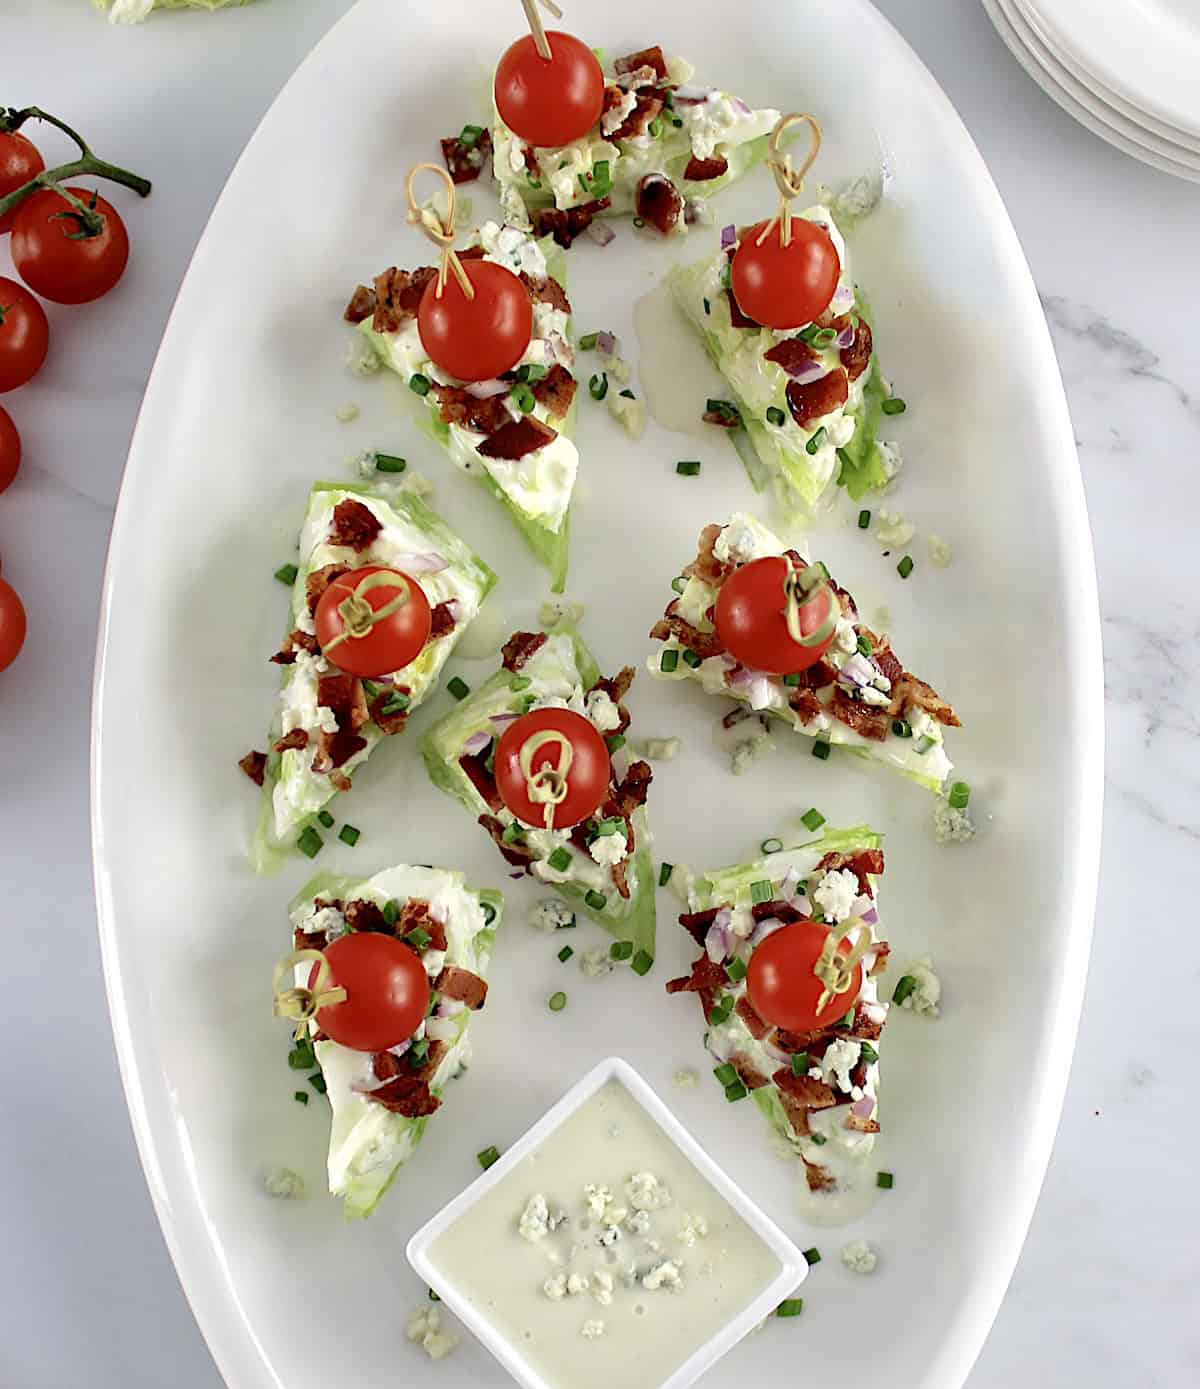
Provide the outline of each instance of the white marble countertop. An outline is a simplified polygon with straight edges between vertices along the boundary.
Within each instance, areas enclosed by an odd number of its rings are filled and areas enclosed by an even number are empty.
[[[1104,871],[1085,1012],[1056,1149],[1028,1243],[969,1389],[1091,1384],[1139,1389],[1200,1383],[1200,1322],[1195,1315],[1200,1215],[1191,1146],[1200,1134],[1192,1065],[1196,1028],[1166,982],[1200,983],[1200,931],[1181,908],[1200,888],[1200,717],[1187,692],[1200,677],[1195,520],[1200,511],[1200,335],[1196,326],[1200,190],[1126,159],[1075,124],[1024,77],[973,0],[878,0],[951,95],[989,164],[1025,247],[1054,333],[1072,409],[1095,535],[1104,615],[1108,760]],[[6,1074],[0,1110],[0,1205],[6,1257],[0,1261],[0,1381],[17,1389],[215,1388],[220,1382],[172,1272],[136,1158],[109,1036],[92,902],[87,796],[89,699],[98,595],[110,523],[128,441],[165,318],[205,219],[239,151],[281,84],[350,0],[270,0],[230,17],[164,16],[138,30],[111,29],[80,0],[2,0],[3,101],[47,104],[79,123],[101,149],[156,180],[156,193],[130,219],[137,247],[122,293],[89,308],[53,311],[54,355],[34,387],[4,399],[23,433],[27,458],[18,482],[0,498],[0,557],[28,608],[31,635],[0,696],[0,861],[4,886]]]

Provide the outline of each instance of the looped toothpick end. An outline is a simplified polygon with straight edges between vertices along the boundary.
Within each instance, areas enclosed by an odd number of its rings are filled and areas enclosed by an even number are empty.
[[[522,3],[538,54],[543,59],[548,61],[553,58],[538,7],[539,0],[522,0]],[[562,19],[562,11],[553,0],[540,0],[543,7],[556,19]]]
[[[567,777],[574,759],[574,747],[568,738],[557,729],[544,729],[532,734],[522,745],[519,755],[519,767],[526,780],[528,797],[533,804],[542,805],[545,829],[554,829],[555,808],[566,799],[568,790]],[[533,758],[540,750],[552,745],[557,751],[557,761],[542,764],[536,771],[533,767]]]
[[[790,200],[800,196],[804,187],[804,179],[819,155],[823,137],[821,124],[813,115],[806,113],[790,113],[780,117],[769,138],[769,157],[767,161],[781,196],[781,211],[767,224],[756,240],[756,244],[761,245],[777,224],[781,223],[781,245],[790,245],[791,231]],[[785,131],[799,124],[807,124],[811,131],[812,141],[808,154],[798,171],[793,168],[790,155],[780,147]]]
[[[294,1035],[297,1040],[304,1034],[308,1023],[321,1008],[346,1001],[347,991],[341,986],[331,986],[332,973],[324,954],[316,949],[294,950],[276,965],[273,984],[274,999],[273,1014],[297,1022]],[[297,966],[309,962],[316,964],[316,975],[310,987],[295,985],[284,987],[284,982]]]
[[[441,252],[436,292],[439,298],[443,293],[448,271],[452,271],[467,299],[474,299],[475,290],[454,250],[455,232],[456,190],[452,179],[445,169],[433,163],[423,162],[416,165],[410,170],[406,182],[406,194],[408,202],[408,221],[419,228]],[[415,197],[415,182],[417,175],[425,171],[431,172],[443,182],[447,196],[447,207],[444,216],[440,216],[432,205],[421,205]]]

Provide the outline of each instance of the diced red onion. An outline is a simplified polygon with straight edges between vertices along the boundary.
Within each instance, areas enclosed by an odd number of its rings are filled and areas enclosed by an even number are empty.
[[[545,339],[547,356],[551,366],[557,361],[569,366],[574,362],[574,351],[566,340],[559,332],[554,331]]]
[[[845,683],[850,683],[858,686],[869,685],[878,673],[866,658],[860,653],[856,652],[849,657],[839,672],[838,678]]]
[[[792,1054],[785,1049],[780,1047],[771,1040],[771,1033],[768,1036],[762,1040],[761,1044],[766,1052],[776,1059],[785,1063],[790,1061]]]
[[[598,220],[591,221],[586,229],[589,238],[603,248],[612,243],[616,236],[615,230],[608,223]]]
[[[479,399],[485,399],[504,394],[512,388],[512,382],[494,378],[486,380],[468,383],[464,388],[468,394]]]
[[[785,373],[792,379],[801,384],[810,384],[823,378],[828,373],[828,368],[822,361],[809,358],[804,358],[792,367],[784,367]]]
[[[492,741],[491,735],[486,730],[480,730],[469,737],[463,745],[463,752],[467,755],[475,756],[482,752]]]
[[[737,96],[731,97],[731,103],[740,114],[747,115],[752,114],[751,108],[744,100]]]
[[[461,1001],[443,996],[439,999],[437,1010],[437,1017],[454,1017],[466,1010],[466,1004]]]
[[[771,707],[773,700],[773,688],[770,677],[762,672],[751,668],[743,667],[736,670],[727,682],[731,687],[746,693],[751,708],[757,712]]]
[[[878,923],[878,914],[876,908],[873,906],[866,911],[862,913],[860,918],[865,924],[874,925]]]
[[[693,85],[681,84],[674,89],[674,104],[696,104],[705,102],[715,89],[709,89]]]
[[[432,1040],[444,1042],[452,1042],[458,1035],[458,1024],[454,1019],[446,1017],[436,1017],[429,1020],[426,1027],[426,1036]]]
[[[855,330],[852,323],[839,332],[835,340],[836,346],[840,349],[849,349],[853,344],[855,336]]]
[[[524,870],[514,870],[509,873],[509,879],[518,880],[525,876]]]
[[[619,346],[618,339],[611,332],[604,331],[597,333],[596,345],[599,352],[609,356],[617,355]]]
[[[796,894],[795,890],[800,880],[800,873],[793,865],[787,871],[780,885],[780,897],[784,900],[790,902]]]
[[[870,1119],[874,1113],[876,1101],[872,1096],[865,1096],[851,1105],[851,1112],[855,1117],[866,1120]]]
[[[630,755],[626,749],[622,748],[610,758],[613,773],[618,780],[623,780],[627,774],[631,763]]]
[[[714,963],[720,963],[729,955],[733,947],[732,913],[729,908],[723,907],[717,913],[713,923],[706,934],[705,949],[708,956]]]
[[[446,607],[453,621],[457,623],[461,620],[462,608],[460,600],[456,599],[451,599],[446,603]]]
[[[726,250],[736,244],[736,229],[734,224],[730,224],[722,228],[720,236],[720,244],[722,249]]]
[[[504,727],[519,717],[519,715],[514,713],[503,713],[489,716],[489,720],[495,727]]]
[[[838,316],[848,311],[853,305],[855,297],[853,286],[839,283],[830,302],[829,309],[834,316]]]
[[[437,574],[449,568],[449,562],[443,555],[433,552],[424,552],[397,556],[390,566],[410,574]]]
[[[780,920],[774,917],[768,917],[757,923],[755,929],[750,938],[752,948],[760,944],[765,938],[782,928],[783,924]]]
[[[626,90],[635,90],[640,87],[653,84],[658,81],[657,71],[649,65],[644,65],[634,70],[617,74],[615,78],[616,84]]]

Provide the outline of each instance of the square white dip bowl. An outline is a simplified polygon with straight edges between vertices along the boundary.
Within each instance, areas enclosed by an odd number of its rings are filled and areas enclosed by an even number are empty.
[[[630,1064],[614,1056],[595,1066],[502,1157],[413,1236],[406,1249],[411,1266],[522,1386],[537,1389],[685,1389],[794,1292],[809,1270],[802,1253],[706,1154]]]

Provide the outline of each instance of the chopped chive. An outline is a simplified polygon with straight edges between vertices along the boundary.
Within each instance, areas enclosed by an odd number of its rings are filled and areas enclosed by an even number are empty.
[[[593,177],[591,174],[581,172],[577,176],[579,184],[585,193],[591,193]]]
[[[682,595],[686,588],[688,580],[683,576],[677,576],[672,582],[671,587],[675,593]]]
[[[371,680],[363,678],[362,683],[363,689],[368,699],[374,699],[379,695],[381,688],[378,684]]]
[[[791,1068],[793,1076],[800,1077],[806,1075],[810,1067],[810,1059],[807,1051],[793,1054],[791,1057]]]
[[[896,736],[904,738],[912,738],[912,728],[908,721],[901,719],[892,720],[891,729]]]
[[[625,823],[621,817],[608,817],[596,823],[595,829],[597,837],[610,837],[618,832],[623,832]]]
[[[703,301],[704,311],[706,315],[711,315],[711,304],[709,298],[704,298]]]
[[[883,401],[881,407],[883,414],[891,416],[901,414],[905,412],[907,407],[905,399],[895,397],[891,397]]]
[[[861,1049],[861,1059],[868,1064],[873,1064],[879,1061],[879,1055],[877,1051],[870,1042],[864,1040],[860,1043]]]
[[[484,912],[484,923],[485,927],[490,926],[497,916],[497,910],[490,902],[482,902],[481,905]]]
[[[803,1307],[803,1298],[789,1298],[781,1302],[776,1309],[775,1313],[776,1317],[793,1317],[801,1314]]]
[[[746,977],[747,971],[747,967],[744,961],[739,957],[735,957],[726,967],[726,974],[731,983],[737,983]]]
[[[811,1267],[821,1262],[821,1255],[819,1251],[816,1247],[812,1247],[802,1252],[807,1264]]]
[[[491,1145],[477,1153],[477,1160],[483,1170],[487,1170],[498,1161],[500,1154],[498,1148],[494,1145]],[[431,1296],[435,1296],[431,1291]]]
[[[565,872],[569,869],[571,861],[570,852],[560,845],[551,854],[547,860],[548,866],[557,872]]]
[[[537,701],[537,697],[536,693],[525,693],[520,700],[520,712],[525,713],[530,712],[533,708]]]
[[[309,1096],[308,1092],[299,1090],[295,1092],[294,1091],[293,1100],[303,1105],[307,1105],[309,1100]]]
[[[622,398],[632,399],[636,399],[636,396],[632,389],[626,388],[619,393]]]
[[[454,676],[447,683],[447,690],[453,695],[456,700],[463,700],[470,692],[470,688],[459,676]]]
[[[873,649],[870,638],[864,635],[859,635],[857,639],[857,649],[859,653],[865,656],[871,656]]]
[[[871,511],[868,509],[862,509],[858,515],[858,529],[869,529],[871,518]]]
[[[399,917],[400,911],[400,907],[398,902],[394,900],[389,900],[383,907],[382,912],[385,922],[389,925],[394,925]]]
[[[402,457],[378,452],[374,455],[376,468],[380,472],[397,474],[404,472],[407,466],[407,460]]]
[[[664,862],[660,868],[658,882],[660,886],[666,886],[669,882],[673,871],[674,865],[668,862]]]
[[[855,1015],[855,1011],[853,1006],[844,1017],[834,1024],[836,1026],[843,1026],[849,1028],[854,1027]]]
[[[697,653],[689,649],[684,649],[682,653],[683,659],[686,664],[693,669],[697,669],[701,666],[703,658]]]
[[[297,1070],[309,1070],[316,1066],[316,1058],[312,1043],[309,1037],[306,1035],[296,1040],[288,1055],[289,1068]]]
[[[908,975],[904,975],[898,981],[893,994],[892,1001],[898,1005],[902,1005],[914,992],[917,986],[915,977]]]
[[[323,841],[320,835],[312,826],[307,826],[297,839],[297,848],[310,859],[315,857],[320,851],[323,846]]]
[[[591,376],[588,384],[589,392],[593,399],[599,401],[604,399],[608,392],[608,378],[606,372],[601,372]]]
[[[676,671],[678,665],[679,655],[679,650],[675,648],[664,650],[660,660],[660,670],[665,673],[672,673]]]
[[[581,336],[578,340],[579,349],[587,351],[595,349],[597,345],[599,336],[599,332],[592,332]]]
[[[559,961],[565,963],[573,956],[574,952],[573,948],[568,945],[561,948],[557,955]]]
[[[729,1063],[722,1063],[713,1069],[714,1075],[723,1088],[736,1082],[739,1078],[735,1067]]]
[[[663,93],[663,105],[670,110],[674,110],[674,90],[668,87]]]
[[[819,827],[826,823],[826,819],[815,807],[809,809],[801,818],[802,822],[808,830],[815,832]]]
[[[810,1141],[819,1146],[824,1146],[827,1141],[826,1135],[815,1132],[809,1135]]]
[[[527,363],[519,367],[516,374],[519,382],[538,382],[548,377],[548,368],[542,364],[534,363]]]
[[[430,1287],[428,1290],[428,1300],[432,1302],[440,1302],[441,1300],[440,1296]]]
[[[383,715],[396,715],[404,712],[409,708],[411,701],[409,696],[399,691],[391,693],[382,706]]]
[[[818,330],[815,334],[812,340],[813,345],[819,349],[823,349],[829,346],[837,337],[837,332],[832,328],[825,327]]]
[[[605,742],[610,753],[614,753],[626,744],[626,737],[622,734],[612,734],[605,737]]]
[[[735,1102],[746,1098],[749,1092],[744,1083],[740,1079],[725,1088],[725,1096],[728,1102]]]
[[[709,398],[706,401],[706,413],[716,413],[726,424],[736,427],[740,427],[742,423],[741,411],[736,404],[728,400]]]
[[[817,758],[823,760],[828,760],[830,753],[830,739],[819,737],[813,742],[812,755]]]
[[[825,427],[821,426],[814,433],[805,445],[806,451],[810,456],[814,456],[824,444],[827,434]]]
[[[638,950],[631,961],[631,968],[640,976],[645,976],[653,966],[654,957],[644,950]]]
[[[340,840],[350,846],[356,845],[360,837],[361,831],[356,827],[347,823],[342,826],[338,836]]]
[[[519,383],[512,392],[512,398],[518,409],[524,414],[532,413],[536,404],[536,400],[531,389],[523,383]]]
[[[327,828],[332,828],[335,822],[334,816],[326,810],[323,810],[318,813],[317,818],[321,825]]]
[[[767,855],[779,852],[784,848],[782,840],[776,837],[771,837],[764,840],[760,845],[760,852]]]
[[[770,406],[766,412],[766,418],[769,423],[778,426],[785,424],[786,416],[783,410],[775,406]]]
[[[683,120],[677,116],[673,116],[671,124],[676,128],[682,128],[683,124]]]
[[[284,584],[289,585],[293,584],[298,574],[298,567],[294,564],[289,563],[282,566],[274,573],[275,579]]]
[[[720,282],[723,288],[728,290],[731,286],[731,266],[728,261],[723,267],[720,274]]]
[[[548,1006],[551,1012],[560,1012],[566,1007],[567,1001],[567,996],[565,992],[561,991],[557,991],[548,998]]]
[[[528,688],[532,683],[532,678],[520,675],[514,675],[509,682],[509,689],[515,692],[519,692]]]
[[[623,961],[631,958],[633,954],[633,943],[630,941],[616,941],[611,944],[610,949],[610,957],[615,960],[619,961]]]
[[[608,160],[600,160],[595,162],[593,169],[591,191],[598,197],[602,197],[612,190],[612,179]]]
[[[409,385],[410,389],[420,396],[425,396],[429,393],[432,384],[427,377],[419,373],[414,373],[409,380]]]
[[[418,927],[409,932],[403,939],[414,949],[420,951],[429,945],[432,936],[422,928]]]
[[[322,1073],[318,1071],[307,1078],[309,1083],[313,1090],[320,1094],[325,1094],[327,1090],[326,1082]]]
[[[648,134],[653,138],[657,138],[661,135],[663,127],[661,121],[657,119],[653,119],[648,123],[647,130]]]
[[[915,741],[914,750],[919,754],[925,755],[935,744],[936,740],[928,735],[923,735]]]
[[[773,891],[772,885],[769,880],[757,880],[751,884],[751,899],[754,904],[760,904],[771,900]]]
[[[407,1058],[410,1069],[420,1069],[428,1059],[430,1047],[427,1039],[421,1038],[413,1043],[407,1054]]]
[[[897,571],[901,578],[907,579],[911,573],[914,567],[914,562],[910,555],[905,555],[900,561],[897,566]]]
[[[502,839],[504,843],[511,844],[522,838],[523,831],[520,825],[514,821],[506,826],[502,833]]]
[[[970,787],[968,783],[961,781],[955,781],[951,786],[949,791],[948,800],[950,807],[956,809],[964,809],[968,804],[970,796]]]
[[[530,174],[527,177],[528,185],[534,189],[539,189],[542,185],[540,179]]]
[[[876,1183],[879,1188],[886,1189],[892,1189],[894,1185],[894,1176],[891,1172],[885,1171],[878,1171],[876,1178]]]
[[[677,474],[685,476],[695,476],[699,474],[701,470],[701,462],[698,460],[681,460],[676,463],[676,469]]]
[[[719,1000],[710,1011],[707,1019],[710,1025],[718,1026],[724,1023],[729,1017],[733,1009],[734,1001],[731,996],[727,995]]]
[[[483,127],[469,124],[464,126],[459,137],[459,144],[465,148],[473,148],[483,134]]]
[[[603,910],[606,904],[606,896],[594,890],[589,890],[585,896],[585,904],[596,911]]]
[[[788,673],[783,676],[783,684],[788,687],[799,687],[803,676],[799,673]]]

